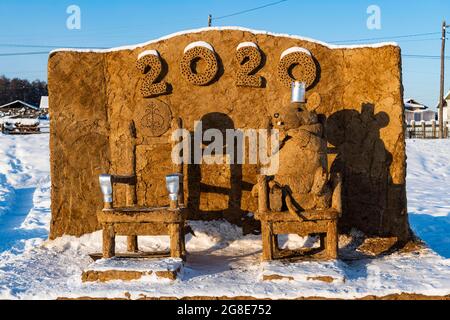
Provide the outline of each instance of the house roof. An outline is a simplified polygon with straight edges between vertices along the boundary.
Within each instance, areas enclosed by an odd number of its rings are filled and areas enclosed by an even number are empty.
[[[421,103],[413,99],[406,99],[404,103],[406,109],[419,109],[423,110],[428,109],[428,107]]]
[[[48,96],[42,96],[40,102],[40,109],[48,109],[49,107],[49,103]]]
[[[444,94],[444,106],[447,106],[448,102],[447,104],[447,101],[450,100],[450,89],[446,94],[445,96]],[[438,101],[437,105],[437,109],[441,108],[440,107],[440,102]]]
[[[450,98],[450,89],[444,97],[445,100],[449,100]]]
[[[25,107],[30,108],[36,110],[40,109],[37,107],[20,100],[16,100],[16,101],[11,102],[0,106],[0,110],[1,108],[5,108],[7,107],[13,105],[17,103],[21,104]]]

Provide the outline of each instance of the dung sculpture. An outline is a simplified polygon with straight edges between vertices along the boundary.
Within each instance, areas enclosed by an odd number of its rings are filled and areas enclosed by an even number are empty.
[[[278,112],[273,115],[272,126],[280,131],[280,147],[278,151],[280,164],[279,169],[273,180],[269,182],[271,210],[276,211],[281,211],[284,202],[290,211],[299,210],[326,209],[331,206],[332,193],[328,184],[327,161],[327,147],[323,127],[314,111],[308,111],[301,103],[295,102],[289,106],[281,108]]]
[[[276,150],[271,150],[271,158],[279,161],[278,171],[272,176],[261,175],[257,186],[259,207],[256,217],[261,221],[262,227],[263,249],[263,260],[270,260],[280,257],[290,257],[279,252],[277,234],[298,234],[302,236],[320,235],[320,252],[324,253],[323,258],[334,259],[338,257],[338,240],[337,221],[342,212],[341,197],[342,188],[339,173],[331,179],[328,173],[327,156],[327,143],[324,137],[324,129],[316,112],[306,109],[305,92],[306,83],[295,82],[292,87],[292,100],[290,106],[278,108],[273,115],[270,127],[279,131],[280,143]],[[317,97],[311,100],[310,107],[321,100]],[[306,253],[304,249],[300,254]]]
[[[280,153],[280,172],[272,173],[270,179],[270,209],[281,209],[274,217],[292,217],[291,227],[310,211],[318,212],[333,209],[334,175],[322,173],[327,166],[341,173],[343,180],[343,210],[339,225],[341,234],[356,228],[369,237],[395,238],[403,244],[410,239],[405,186],[406,171],[401,76],[401,50],[394,45],[339,47],[296,36],[289,36],[231,27],[185,31],[143,44],[125,48],[94,52],[83,50],[58,50],[51,53],[49,61],[49,89],[51,129],[50,150],[52,174],[52,217],[50,239],[66,235],[80,236],[101,229],[102,225],[97,216],[104,206],[98,184],[98,174],[136,175],[136,197],[138,207],[166,206],[167,192],[163,184],[165,175],[173,171],[169,139],[174,130],[170,120],[182,118],[186,131],[194,132],[198,120],[214,118],[212,129],[258,130],[266,126],[268,114],[285,137]],[[204,163],[192,165],[185,170],[186,202],[190,208],[188,219],[200,220],[223,219],[253,231],[258,229],[250,214],[258,211],[260,199],[252,196],[252,188],[260,178],[256,164],[211,165]],[[299,112],[289,105],[290,86],[293,81],[305,82],[306,103]],[[117,185],[114,203],[126,203],[126,186]],[[289,213],[285,199],[295,211],[295,216]],[[329,147],[326,164],[324,136]],[[135,124],[135,134],[130,131],[130,122]],[[385,115],[381,124],[375,115]],[[276,230],[282,224],[271,223]]]

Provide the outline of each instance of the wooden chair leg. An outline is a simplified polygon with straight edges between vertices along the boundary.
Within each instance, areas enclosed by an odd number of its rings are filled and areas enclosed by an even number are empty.
[[[138,252],[138,237],[135,235],[131,236],[128,236],[127,239],[127,251],[130,252],[134,253]]]
[[[320,249],[322,250],[326,250],[327,244],[326,245],[327,239],[327,235],[326,233],[322,233],[319,235],[320,239]]]
[[[183,250],[182,237],[184,237],[184,234],[183,229],[180,224],[176,223],[174,224],[170,224],[169,226],[170,240],[170,245],[171,257],[174,258],[183,258]]]
[[[274,234],[272,236],[272,241],[273,259],[276,259],[278,254],[279,249],[278,244],[278,235]]]
[[[263,253],[262,257],[263,261],[269,261],[273,260],[274,256],[274,237],[273,233],[272,226],[271,224],[266,222],[262,222],[261,226],[262,228],[262,237]]]
[[[111,258],[115,256],[115,234],[114,229],[112,225],[104,225],[103,228],[103,258]]]
[[[338,221],[334,220],[328,223],[328,230],[326,238],[326,249],[327,257],[330,259],[337,259],[338,257],[338,237],[337,222]]]
[[[182,258],[185,262],[186,261],[186,257],[187,255],[186,251],[185,236],[184,232],[181,232],[181,252]]]

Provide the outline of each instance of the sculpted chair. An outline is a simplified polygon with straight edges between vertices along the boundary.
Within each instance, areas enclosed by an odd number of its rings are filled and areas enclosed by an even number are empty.
[[[255,217],[261,221],[263,246],[263,260],[268,261],[281,257],[278,245],[278,234],[297,234],[301,236],[319,235],[323,259],[336,259],[338,255],[338,237],[337,222],[342,213],[341,196],[342,183],[340,174],[329,175],[327,160],[327,144],[324,138],[323,127],[319,121],[317,114],[306,110],[303,99],[298,99],[298,94],[293,87],[292,105],[278,110],[273,116],[272,124],[268,124],[269,128],[277,128],[280,133],[280,148],[271,152],[271,159],[275,156],[279,158],[279,167],[278,171],[270,175],[265,174],[263,169],[258,179],[257,189],[253,193],[258,199],[258,210]]]
[[[147,236],[170,235],[170,256],[174,258],[180,258],[185,259],[186,255],[184,233],[185,220],[187,216],[187,210],[184,204],[183,173],[183,164],[181,163],[177,168],[177,173],[166,176],[166,183],[169,195],[169,205],[162,207],[141,207],[137,205],[137,197],[136,192],[137,178],[136,173],[129,176],[121,176],[106,174],[100,175],[99,179],[103,197],[104,206],[103,210],[97,213],[97,218],[103,229],[103,258],[111,258],[116,255],[115,248],[115,236],[127,236],[127,248],[129,253],[136,253],[132,256],[139,256],[138,251],[138,236]],[[125,206],[118,206],[113,201],[114,187],[117,183],[126,185],[126,196],[127,202]],[[177,122],[177,128],[181,130],[182,126],[181,118]]]

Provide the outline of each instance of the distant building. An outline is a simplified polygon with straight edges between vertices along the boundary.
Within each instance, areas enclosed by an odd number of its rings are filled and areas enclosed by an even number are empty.
[[[13,118],[37,118],[40,113],[39,107],[34,106],[20,100],[17,100],[0,106],[0,118],[4,117]]]
[[[38,107],[42,110],[44,110],[48,112],[49,105],[49,101],[48,96],[42,96],[40,102],[40,107]]]
[[[448,107],[450,104],[450,90],[444,97],[444,101],[443,116],[443,120],[446,121],[450,122],[450,112],[448,111]],[[438,111],[440,107],[440,104],[438,101],[437,107]]]
[[[437,114],[435,111],[429,110],[429,108],[423,104],[413,99],[407,99],[409,100],[405,100],[404,104],[405,114],[405,120],[409,123],[414,120],[415,122],[436,120],[437,116]]]

